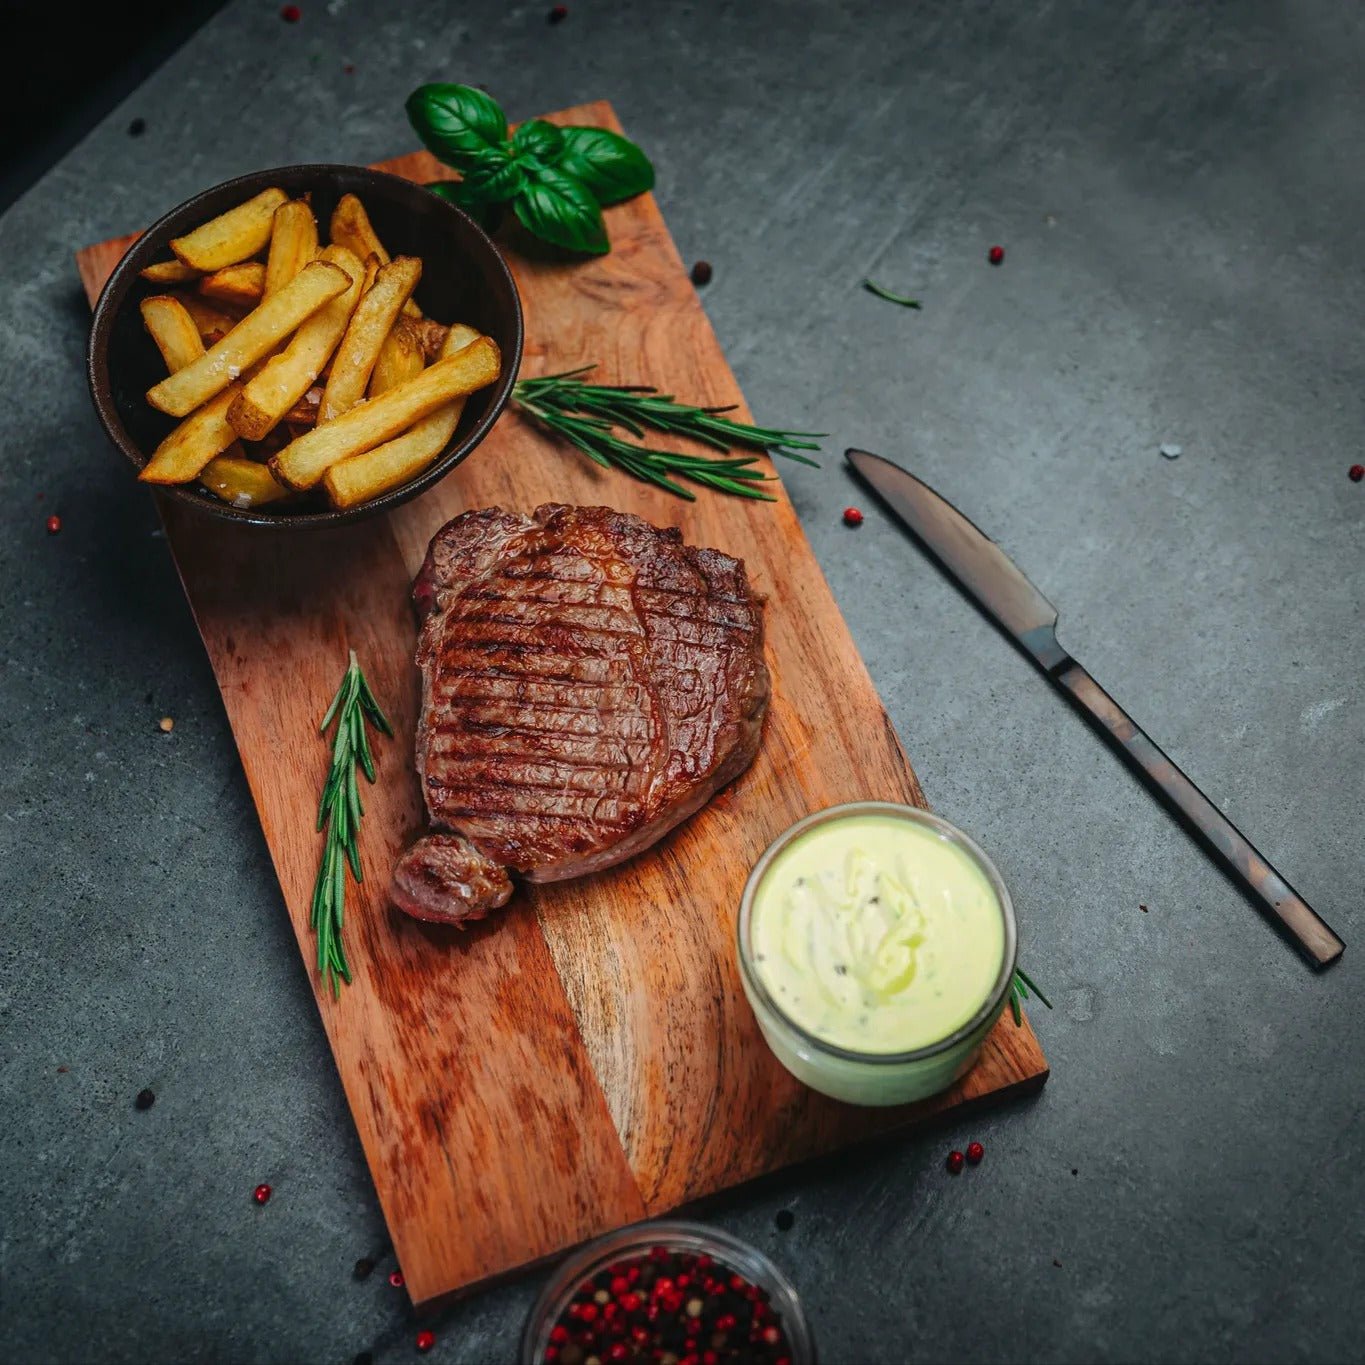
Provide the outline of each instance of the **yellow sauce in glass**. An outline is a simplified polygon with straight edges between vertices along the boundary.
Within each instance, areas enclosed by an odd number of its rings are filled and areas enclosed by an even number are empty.
[[[852,1051],[877,1055],[910,1052],[939,1042],[967,1023],[990,997],[1006,950],[1002,907],[984,871],[970,854],[932,829],[892,815],[856,814],[815,825],[779,853],[756,888],[751,911],[750,938],[752,967],[780,1011],[810,1035]]]

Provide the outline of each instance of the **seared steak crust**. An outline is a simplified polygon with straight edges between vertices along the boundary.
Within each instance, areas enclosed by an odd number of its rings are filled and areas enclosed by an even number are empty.
[[[420,841],[400,859],[391,893],[397,906],[424,918],[469,919],[505,902],[505,867],[531,880],[550,881],[597,871],[634,855],[682,821],[748,765],[757,748],[770,685],[762,654],[762,604],[749,587],[742,563],[716,551],[683,545],[680,533],[607,508],[547,505],[527,519],[494,508],[462,514],[436,534],[413,590],[423,622],[417,654],[424,690],[416,756],[432,828],[463,836],[467,849],[450,839]]]

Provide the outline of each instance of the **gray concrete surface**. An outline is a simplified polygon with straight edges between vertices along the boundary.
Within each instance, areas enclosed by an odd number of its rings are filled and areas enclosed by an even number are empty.
[[[1362,455],[1364,14],[1347,4],[705,4],[577,5],[559,28],[535,5],[306,3],[295,27],[262,0],[231,5],[0,220],[0,375],[4,375],[0,532],[0,904],[3,908],[0,1355],[16,1361],[392,1361],[412,1359],[414,1324],[381,1272],[357,1284],[350,1267],[386,1236],[292,942],[219,700],[150,505],[98,432],[80,374],[87,326],[71,248],[135,227],[202,186],[261,165],[316,158],[368,161],[409,148],[402,97],[431,77],[486,82],[517,117],[604,95],[657,162],[661,204],[684,256],[715,263],[707,307],[759,417],[828,430],[831,459],[788,480],[806,527],[932,801],[994,851],[1018,897],[1027,963],[1058,1005],[1036,1021],[1055,1071],[1041,1099],[725,1197],[708,1215],[776,1255],[805,1294],[826,1361],[1338,1361],[1362,1356],[1354,1308],[1365,1294],[1361,947],[1323,977],[1305,970],[1081,724],[876,510],[856,534],[838,522],[855,493],[836,453],[854,442],[903,458],[990,529],[1063,608],[1063,640],[1265,849],[1350,943],[1362,934],[1361,539],[1365,491],[1345,474]],[[538,1275],[470,1299],[436,1319],[435,1361],[507,1361]],[[958,1181],[943,1174],[942,1153],[974,1137],[987,1161]],[[859,292],[867,273],[925,300],[913,314]],[[248,1197],[261,1179],[278,1192],[265,1210]]]

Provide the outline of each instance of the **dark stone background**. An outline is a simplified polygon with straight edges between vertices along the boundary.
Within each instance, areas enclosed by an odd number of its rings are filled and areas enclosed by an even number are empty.
[[[1361,528],[1365,490],[1345,477],[1361,453],[1363,13],[1356,5],[1266,3],[574,4],[565,24],[547,26],[544,5],[306,2],[292,27],[273,3],[237,1],[216,15],[0,218],[0,641],[0,903],[4,916],[0,1004],[0,1353],[17,1361],[411,1360],[414,1325],[381,1272],[357,1284],[350,1268],[386,1238],[211,676],[148,500],[98,431],[81,373],[88,317],[70,255],[76,246],[133,229],[204,186],[263,165],[314,159],[370,161],[411,148],[402,98],[427,78],[485,82],[517,118],[604,96],[659,166],[659,199],[683,255],[715,263],[705,302],[758,418],[831,432],[823,469],[785,471],[804,523],[933,803],[992,850],[1016,894],[1027,964],[1058,1006],[1034,1018],[1055,1072],[1040,1099],[726,1196],[708,1215],[777,1256],[804,1293],[826,1361],[1344,1360],[1361,1354],[1353,1310],[1365,1294],[1360,957],[1312,976],[1065,706],[872,506],[858,533],[838,521],[856,494],[837,453],[855,443],[902,458],[989,529],[1062,608],[1063,641],[1265,849],[1349,942],[1361,933]],[[435,1361],[507,1361],[539,1275],[470,1299],[437,1319]],[[942,1154],[975,1137],[988,1148],[984,1165],[953,1181]],[[924,299],[912,314],[861,292],[864,274]],[[249,1199],[261,1179],[277,1190],[264,1210]]]

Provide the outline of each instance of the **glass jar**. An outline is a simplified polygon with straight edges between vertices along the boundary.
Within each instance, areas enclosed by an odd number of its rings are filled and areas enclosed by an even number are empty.
[[[814,1341],[796,1291],[790,1281],[763,1253],[721,1230],[686,1221],[668,1220],[632,1225],[596,1239],[568,1256],[545,1284],[530,1311],[522,1335],[519,1357],[522,1365],[542,1365],[553,1328],[581,1285],[614,1263],[646,1255],[653,1248],[663,1246],[671,1251],[711,1255],[716,1261],[767,1292],[769,1305],[780,1318],[790,1349],[791,1365],[817,1365]]]
[[[921,1100],[945,1089],[970,1068],[1006,1003],[1016,964],[1017,929],[1010,895],[993,863],[974,841],[953,825],[930,812],[897,803],[866,801],[835,806],[805,817],[777,838],[758,860],[745,885],[738,918],[738,954],[743,987],[767,1043],[788,1071],[809,1087],[838,1100],[861,1105],[886,1106]],[[889,816],[911,822],[948,842],[974,862],[990,886],[1003,921],[1004,950],[1000,970],[987,997],[966,1022],[944,1038],[915,1050],[897,1053],[857,1052],[815,1036],[781,1009],[754,967],[752,939],[752,919],[757,890],[778,856],[796,839],[823,823],[863,816]]]

